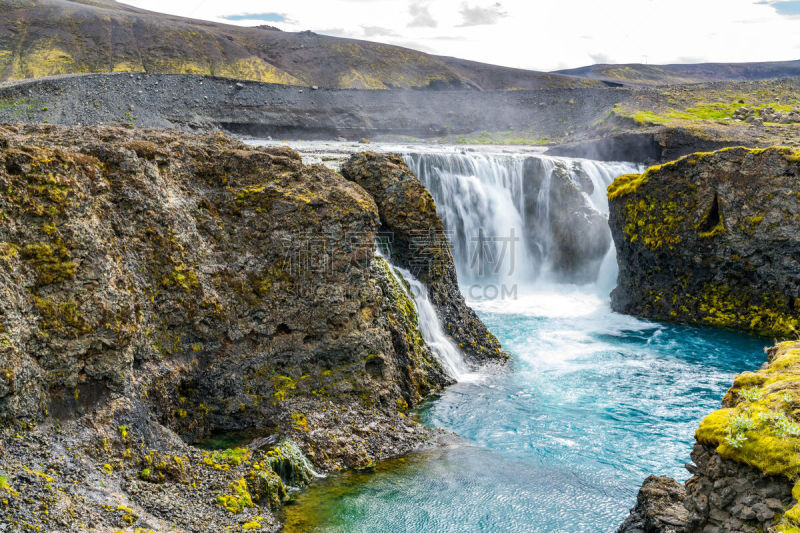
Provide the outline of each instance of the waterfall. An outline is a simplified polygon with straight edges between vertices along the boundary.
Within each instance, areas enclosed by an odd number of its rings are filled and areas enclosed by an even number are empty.
[[[457,381],[462,381],[469,373],[469,369],[460,350],[450,337],[445,334],[441,322],[435,309],[429,299],[427,287],[409,271],[393,264],[380,251],[379,245],[375,254],[386,260],[390,267],[390,271],[398,283],[414,302],[416,307],[420,332],[425,341],[444,368],[448,375]]]
[[[616,260],[607,221],[608,211],[606,188],[617,175],[642,171],[639,166],[627,163],[612,163],[524,154],[490,154],[475,152],[425,152],[404,154],[404,160],[432,194],[450,240],[459,280],[462,285],[481,285],[510,282],[528,286],[544,283],[596,285],[600,291],[612,288],[616,274]]]

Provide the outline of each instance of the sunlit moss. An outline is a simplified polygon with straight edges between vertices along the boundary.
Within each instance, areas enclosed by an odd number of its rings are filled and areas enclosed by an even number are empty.
[[[716,451],[723,457],[755,467],[767,475],[782,475],[794,481],[800,481],[800,426],[797,419],[800,414],[800,342],[793,341],[779,344],[771,354],[769,366],[755,373],[746,373],[738,377],[726,397],[726,403],[729,407],[718,410],[704,419],[696,433],[696,437],[699,442],[716,447]],[[800,505],[787,510],[782,519],[780,531],[790,531],[800,526]],[[796,501],[800,490],[799,482],[794,489]]]

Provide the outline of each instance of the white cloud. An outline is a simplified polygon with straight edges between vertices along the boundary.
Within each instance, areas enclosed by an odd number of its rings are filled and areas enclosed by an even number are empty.
[[[439,54],[514,67],[545,70],[582,66],[603,58],[622,63],[634,62],[674,63],[686,58],[723,62],[737,62],[797,59],[797,36],[800,32],[800,18],[779,14],[772,3],[759,3],[755,0],[549,0],[503,0],[501,5],[494,0],[345,0],[272,0],[267,11],[262,0],[229,0],[222,2],[187,0],[127,0],[129,4],[155,11],[228,23],[223,17],[246,13],[280,13],[287,21],[269,23],[287,31],[310,30],[323,33],[325,28],[336,28],[338,35],[390,43],[401,40],[406,46]]]
[[[499,20],[508,14],[503,11],[502,4],[498,3],[486,6],[463,4],[460,13],[463,19],[460,26],[464,27],[469,26],[489,25],[496,24]]]
[[[438,24],[431,14],[427,5],[421,1],[415,1],[410,4],[408,10],[412,18],[407,27],[426,27],[435,28]]]

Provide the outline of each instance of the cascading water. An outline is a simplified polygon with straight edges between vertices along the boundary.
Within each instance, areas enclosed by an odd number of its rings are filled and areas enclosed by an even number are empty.
[[[598,282],[598,273],[613,277],[616,271],[601,268],[612,246],[607,221],[608,208],[605,189],[617,175],[639,171],[639,166],[626,163],[603,163],[591,161],[528,155],[489,155],[478,153],[439,153],[423,152],[404,155],[404,160],[431,192],[450,238],[459,278],[463,284],[510,281],[530,284],[540,281],[571,282],[582,284]]]
[[[492,154],[444,148],[412,150],[386,146],[385,150],[406,152],[405,160],[431,192],[448,233],[462,290],[475,311],[513,357],[506,371],[485,371],[479,380],[466,380],[446,361],[459,361],[456,348],[443,333],[423,286],[407,272],[399,271],[414,291],[423,336],[450,371],[462,379],[424,407],[419,415],[426,425],[448,429],[463,438],[463,443],[380,465],[369,474],[351,473],[321,482],[316,488],[298,496],[286,531],[436,533],[478,531],[503,533],[536,532],[581,533],[615,531],[635,501],[637,488],[648,474],[667,474],[682,480],[698,421],[717,407],[735,372],[759,366],[765,341],[727,332],[646,322],[610,312],[608,294],[615,282],[617,267],[607,221],[606,186],[618,175],[639,170],[634,164],[598,162],[515,153]],[[473,288],[520,284],[520,291],[512,297],[477,296]]]
[[[420,331],[423,338],[442,364],[449,376],[458,381],[462,381],[470,372],[464,360],[463,355],[450,337],[444,333],[439,317],[429,298],[426,286],[409,271],[393,264],[387,259],[392,274],[406,293],[413,299],[417,312]],[[378,250],[377,255],[386,259]]]

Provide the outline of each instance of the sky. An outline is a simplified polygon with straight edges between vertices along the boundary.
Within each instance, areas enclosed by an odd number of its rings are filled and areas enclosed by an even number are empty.
[[[267,24],[288,31],[310,30],[321,34],[375,41],[407,47],[425,52],[526,69],[553,70],[597,63],[676,63],[770,61],[800,59],[800,0],[425,0],[133,0],[124,0],[128,4],[158,12],[245,26]]]

